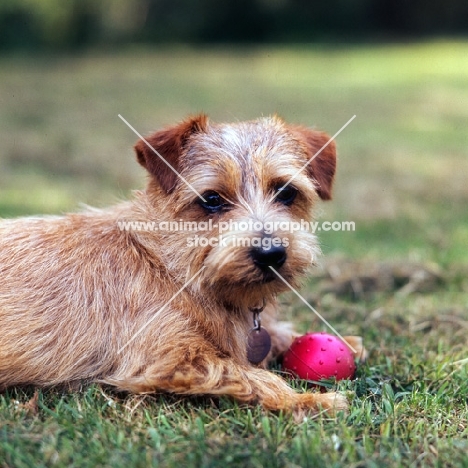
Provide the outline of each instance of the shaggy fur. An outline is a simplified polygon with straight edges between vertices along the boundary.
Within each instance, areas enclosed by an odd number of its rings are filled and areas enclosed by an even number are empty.
[[[164,391],[185,394],[228,395],[242,402],[258,402],[268,409],[293,411],[300,415],[306,411],[346,409],[345,397],[332,393],[297,393],[280,377],[266,370],[266,362],[287,349],[295,335],[290,327],[276,321],[276,296],[287,288],[281,281],[264,271],[252,260],[251,249],[235,245],[235,237],[265,237],[264,232],[223,232],[226,243],[216,246],[188,246],[188,238],[198,235],[210,238],[219,237],[219,228],[201,232],[122,229],[121,222],[214,221],[290,221],[310,218],[316,198],[329,199],[336,164],[335,147],[331,143],[292,181],[298,195],[290,206],[271,198],[277,188],[287,182],[329,139],[325,134],[304,128],[287,125],[277,117],[226,125],[211,124],[205,116],[198,116],[149,136],[148,141],[200,194],[219,193],[226,204],[223,209],[213,213],[204,208],[196,194],[141,140],[135,147],[138,161],[148,170],[149,178],[147,189],[136,193],[134,199],[105,210],[93,209],[60,217],[35,217],[0,221],[0,388],[28,384],[48,386],[79,381],[108,383],[126,391],[142,393]],[[318,251],[315,236],[305,231],[292,233],[277,231],[270,236],[288,237],[287,260],[277,270],[293,285],[315,261]],[[247,360],[247,337],[252,325],[251,309],[264,301],[267,305],[261,316],[263,324],[272,337],[273,347],[268,359],[258,367]],[[167,305],[169,300],[198,272],[197,278]]]

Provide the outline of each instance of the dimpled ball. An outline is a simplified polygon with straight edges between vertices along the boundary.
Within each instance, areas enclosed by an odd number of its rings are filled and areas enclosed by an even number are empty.
[[[349,347],[340,339],[335,336],[323,332],[321,333],[308,333],[300,337],[296,338],[288,350],[284,355],[283,362],[283,368],[302,379],[309,380],[317,380],[333,378],[337,380],[349,379],[353,377],[356,369],[353,355]]]

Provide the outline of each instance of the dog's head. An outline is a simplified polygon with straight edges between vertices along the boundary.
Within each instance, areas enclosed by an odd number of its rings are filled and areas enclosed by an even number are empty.
[[[293,285],[314,262],[319,251],[315,237],[307,227],[317,198],[330,199],[336,164],[335,146],[326,134],[303,127],[289,125],[276,117],[232,124],[212,124],[202,115],[157,132],[135,146],[138,160],[147,170],[151,176],[147,194],[159,216],[165,215],[169,222],[177,222],[179,229],[164,233],[165,251],[170,268],[182,272],[187,279],[203,268],[199,276],[198,287],[211,292],[222,302],[237,307],[254,306],[286,289],[285,281]]]

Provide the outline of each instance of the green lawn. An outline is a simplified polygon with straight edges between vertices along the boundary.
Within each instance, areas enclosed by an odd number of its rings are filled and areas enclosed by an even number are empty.
[[[300,291],[342,333],[362,335],[371,353],[368,363],[359,367],[356,380],[338,383],[338,389],[354,391],[350,416],[331,420],[319,416],[297,424],[287,415],[266,413],[255,407],[240,406],[225,399],[182,399],[167,396],[141,397],[121,395],[94,386],[72,394],[40,390],[37,403],[24,406],[34,396],[34,389],[12,389],[0,395],[0,467],[57,466],[231,466],[248,467],[279,466],[358,467],[407,466],[468,467],[468,364],[452,364],[468,357],[468,43],[442,42],[425,44],[295,48],[128,50],[112,55],[97,52],[77,57],[0,57],[0,217],[77,210],[81,203],[102,206],[127,196],[144,185],[145,175],[134,161],[132,147],[136,136],[116,117],[120,113],[143,134],[203,110],[215,121],[244,120],[275,112],[292,122],[316,126],[333,135],[352,115],[358,116],[337,138],[340,161],[334,201],[321,205],[321,220],[354,220],[356,232],[319,232],[326,262]],[[303,331],[324,328],[294,296],[286,294],[282,299],[285,319],[294,320]],[[401,265],[416,273],[412,276],[397,273]],[[427,272],[435,272],[432,280],[417,282]],[[301,389],[307,384],[293,381]]]

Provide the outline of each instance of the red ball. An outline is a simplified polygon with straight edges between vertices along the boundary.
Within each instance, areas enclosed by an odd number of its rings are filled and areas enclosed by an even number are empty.
[[[353,378],[356,368],[353,355],[349,347],[340,339],[335,336],[322,332],[323,333],[307,333],[306,335],[296,338],[288,350],[284,355],[283,362],[283,368],[298,376],[299,378],[307,380],[318,380],[332,378],[339,380]]]

